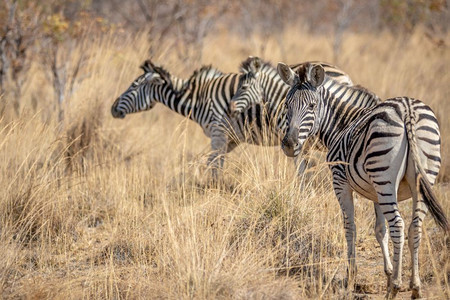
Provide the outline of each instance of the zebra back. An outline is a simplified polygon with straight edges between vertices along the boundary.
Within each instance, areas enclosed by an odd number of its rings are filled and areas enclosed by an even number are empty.
[[[117,118],[124,118],[127,114],[134,113],[151,109],[158,101],[162,103],[178,113],[185,115],[189,113],[190,102],[180,99],[184,96],[189,94],[191,83],[195,80],[206,80],[223,75],[221,71],[210,66],[204,66],[193,72],[193,75],[188,79],[179,78],[171,74],[164,68],[155,64],[149,58],[139,67],[145,72],[134,80],[124,93],[121,94],[112,105],[111,110],[112,115]]]
[[[249,107],[257,103],[261,103],[267,105],[269,110],[279,110],[279,106],[283,101],[289,89],[289,85],[285,84],[278,74],[277,70],[269,62],[263,61],[257,57],[250,57],[241,64],[241,73],[244,75],[240,77],[238,90],[232,100],[231,109],[231,114],[236,115],[244,111]],[[349,75],[337,67],[333,65],[323,62],[316,61],[312,62],[306,62],[293,65],[291,67],[294,71],[302,68],[305,64],[320,65],[324,68],[327,77],[334,80],[338,83],[351,86],[353,83]]]

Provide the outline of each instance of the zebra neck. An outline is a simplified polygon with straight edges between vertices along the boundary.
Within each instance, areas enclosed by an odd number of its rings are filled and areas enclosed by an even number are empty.
[[[178,90],[168,86],[160,90],[159,97],[156,97],[159,101],[161,103],[170,109],[186,117],[192,118],[192,113],[194,106],[192,99],[191,93],[190,93],[189,89],[182,89]]]
[[[362,116],[366,114],[370,109],[379,103],[378,98],[373,94],[364,89],[336,84],[332,84],[331,87],[319,89],[318,91],[321,99],[320,103],[322,112],[320,114],[322,117],[319,124],[319,138],[328,149],[340,138],[342,132],[348,128]]]
[[[276,74],[271,77],[269,74],[261,74],[261,85],[263,92],[263,104],[266,104],[265,108],[266,108],[268,113],[271,117],[284,118],[286,113],[286,109],[282,103],[284,100],[290,88],[290,86],[284,83],[281,78]]]

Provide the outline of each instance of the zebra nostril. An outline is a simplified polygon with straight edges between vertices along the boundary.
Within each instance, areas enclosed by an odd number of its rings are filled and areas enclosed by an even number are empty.
[[[283,138],[281,145],[283,149],[289,147],[290,145],[289,140],[286,136],[285,138]]]
[[[117,107],[115,106],[114,105],[111,109],[111,113],[114,118],[121,118],[121,119],[125,117],[126,115],[126,113],[125,112],[121,110],[117,110]]]
[[[289,145],[285,143],[284,144],[283,142],[281,147],[284,153],[289,157],[294,157],[295,155],[295,153],[294,148]]]
[[[290,157],[294,157],[295,155],[295,150],[298,146],[298,142],[288,136],[285,136],[282,141],[281,143],[281,147],[283,151],[286,155]]]

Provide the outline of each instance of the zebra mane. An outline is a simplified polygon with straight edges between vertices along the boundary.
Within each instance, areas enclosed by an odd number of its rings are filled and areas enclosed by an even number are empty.
[[[362,106],[369,107],[381,102],[380,98],[376,94],[364,87],[360,85],[350,85],[344,84],[340,82],[333,77],[326,74],[326,71],[324,81],[321,85],[321,87],[327,90],[331,87],[335,87],[337,86],[345,88],[347,90],[351,90],[359,92],[366,95],[366,101]],[[296,76],[295,83],[294,83],[297,88],[301,88],[302,85],[309,82],[308,75],[307,75],[310,69],[320,64],[323,67],[330,66],[332,65],[322,64],[319,62],[306,62],[296,66],[297,68],[295,71]],[[340,89],[339,87],[338,89],[332,88],[335,90],[330,92],[335,93],[333,92]],[[354,104],[360,106],[362,103],[352,103]]]
[[[358,84],[351,87],[356,90],[361,91],[366,94],[370,95],[371,98],[377,102],[381,102],[381,99],[375,93],[364,87]]]
[[[270,62],[263,60],[258,57],[253,57],[251,56],[242,62],[239,69],[241,73],[247,74],[251,73],[254,74],[256,70],[255,71],[255,67],[261,72],[269,73],[272,72],[277,72],[276,70]]]
[[[206,80],[214,78],[223,75],[223,73],[219,70],[215,68],[210,65],[206,65],[194,71],[190,77],[186,80],[181,88],[175,91],[177,95],[181,95],[191,88],[192,84],[196,82],[201,82],[202,80]],[[170,80],[171,84],[173,83]]]
[[[204,65],[199,69],[195,71],[194,70],[194,74],[200,75],[204,74],[205,75],[211,76],[209,75],[218,76],[225,74],[219,70],[215,68],[211,65]]]
[[[207,79],[223,75],[223,72],[215,68],[210,65],[206,65],[204,66],[203,66],[199,69],[195,70],[188,80],[189,83],[193,82],[197,80]]]
[[[368,108],[372,107],[381,102],[381,99],[376,94],[364,87],[358,84],[358,85],[349,86],[345,84],[342,84],[332,78],[333,77],[326,76],[324,81],[331,82],[333,85],[338,86],[343,86],[346,90],[350,90],[358,92],[360,92],[365,96],[362,98],[366,99],[362,102],[358,102],[356,98],[349,102],[348,101],[349,105],[355,105],[358,107],[364,107]],[[325,89],[329,89],[323,85],[327,84],[322,85]]]
[[[162,79],[164,79],[169,86],[173,86],[173,83],[171,78],[171,74],[166,70],[163,67],[155,65],[156,64],[152,63],[150,59],[148,59],[144,61],[144,63],[139,67],[146,73],[156,73],[160,75]]]
[[[322,66],[324,68],[325,74],[325,80],[332,80],[336,81],[333,76],[330,76],[328,71],[326,70],[327,66],[329,68],[337,68],[336,66],[326,63],[315,61],[311,61],[313,62],[305,62],[290,66],[291,69],[295,70],[296,75],[298,76],[298,80],[299,84],[308,80],[307,76],[308,70],[318,65]]]
[[[295,72],[298,78],[295,80],[297,80],[297,84],[301,85],[304,82],[308,81],[307,74],[308,70],[312,67],[315,66],[309,62],[305,62],[307,63],[302,63],[298,65],[296,65],[297,70],[296,68]]]

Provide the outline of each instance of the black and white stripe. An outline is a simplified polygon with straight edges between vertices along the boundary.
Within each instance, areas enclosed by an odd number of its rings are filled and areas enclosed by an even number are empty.
[[[243,75],[240,79],[239,88],[232,100],[231,112],[235,114],[241,113],[256,103],[263,103],[267,105],[268,114],[276,114],[280,115],[280,109],[284,109],[283,102],[290,87],[283,82],[276,69],[270,63],[263,61],[257,57],[250,57],[241,64],[240,70]],[[289,66],[295,71],[306,63],[315,64],[319,64],[324,68],[326,76],[332,78],[337,82],[346,85],[352,86],[353,83],[349,75],[342,70],[335,66],[324,62],[305,62]]]
[[[413,220],[410,226],[408,243],[412,256],[412,266],[411,285],[413,298],[421,297],[421,287],[418,269],[418,252],[421,236],[423,219],[429,209],[436,222],[446,231],[449,232],[449,223],[431,188],[435,181],[440,168],[440,136],[438,123],[434,114],[428,106],[419,100],[406,97],[389,99],[371,107],[361,107],[360,103],[373,100],[373,95],[365,89],[341,85],[326,78],[323,69],[320,65],[306,64],[295,72],[286,65],[281,63],[278,67],[280,75],[291,88],[286,99],[288,126],[287,133],[282,143],[283,150],[289,157],[298,154],[304,142],[311,137],[318,137],[328,150],[327,161],[331,162],[330,166],[333,177],[334,190],[342,209],[348,249],[349,269],[350,280],[355,274],[355,243],[356,235],[354,219],[354,206],[352,192],[356,192],[375,202],[376,220],[376,236],[383,252],[385,273],[388,279],[388,297],[395,297],[401,285],[402,254],[404,241],[404,221],[398,209],[398,202],[413,197]],[[388,239],[384,220],[388,221],[390,236],[394,246],[393,267],[391,263],[388,248]]]
[[[200,125],[207,136],[211,138],[211,144],[212,152],[208,161],[213,168],[213,176],[217,178],[217,169],[222,167],[224,162],[224,154],[233,150],[239,143],[246,142],[251,144],[272,146],[280,144],[285,124],[285,113],[281,118],[276,109],[271,109],[268,115],[263,103],[258,103],[241,113],[230,116],[230,108],[231,100],[241,85],[242,78],[248,74],[224,74],[211,67],[203,67],[197,71],[187,80],[178,79],[159,66],[155,65],[148,59],[142,66],[144,74],[138,77],[131,85],[114,103],[111,109],[112,115],[117,118],[124,118],[127,114],[151,109],[158,101],[172,110],[192,119]],[[263,64],[260,71],[269,76],[276,74],[276,69],[268,64]],[[286,94],[288,86],[278,77],[279,88],[281,93]],[[350,78],[346,79],[351,82]]]
[[[242,63],[240,68],[242,75],[239,82],[239,87],[231,101],[231,115],[237,115],[243,112],[257,104],[263,106],[267,118],[277,129],[283,136],[287,126],[286,111],[284,101],[289,90],[290,86],[285,83],[278,74],[277,70],[270,63],[263,61],[257,57],[250,57]],[[291,66],[294,71],[300,68],[307,63],[315,65],[320,65],[324,68],[326,76],[343,85],[348,85],[352,87],[353,83],[349,75],[337,67],[328,63],[315,61],[296,64]],[[315,150],[323,150],[320,144],[314,141],[309,141],[309,143],[303,147],[303,155],[299,155],[295,156],[299,175],[303,174],[310,163],[306,158],[306,154],[311,148]],[[372,101],[365,103],[361,103],[361,105],[374,106],[378,101]]]
[[[176,78],[160,67],[147,60],[142,67],[144,74],[138,77],[131,85],[113,104],[111,110],[112,115],[117,118],[124,118],[127,114],[151,109],[157,102],[161,103],[176,112],[188,117],[199,124],[207,136],[211,138],[211,145],[212,151],[208,161],[213,168],[213,177],[218,178],[217,169],[222,167],[224,162],[224,154],[233,150],[239,143],[244,142],[260,145],[279,145],[282,135],[263,118],[261,105],[257,105],[251,109],[233,118],[229,116],[229,108],[230,102],[238,87],[240,74],[224,74],[211,67],[203,67],[195,72],[188,80],[184,80]]]

